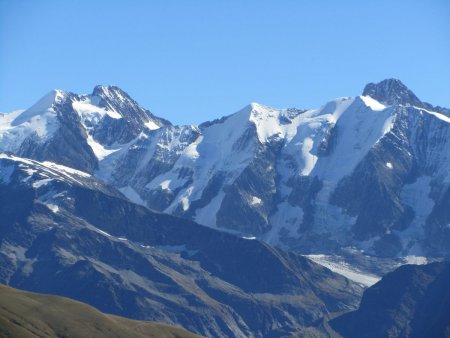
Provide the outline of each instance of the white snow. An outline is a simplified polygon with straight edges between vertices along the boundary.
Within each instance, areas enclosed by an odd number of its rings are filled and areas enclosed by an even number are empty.
[[[197,150],[198,145],[202,142],[204,137],[200,135],[193,143],[186,147],[183,153],[183,157],[192,161],[197,160],[200,156],[200,155]]]
[[[250,204],[253,205],[258,205],[262,204],[262,200],[256,196],[252,196],[251,199]]]
[[[363,101],[371,110],[376,111],[380,111],[385,109],[387,107],[376,100],[369,96],[360,96],[360,97]]]
[[[41,162],[32,161],[32,162],[41,164],[46,167],[66,175],[76,175],[84,177],[90,177],[92,176],[88,173],[75,169],[65,166],[61,165],[51,162],[47,161]]]
[[[170,190],[169,187],[171,180],[164,180],[160,185],[161,189],[166,190]]]
[[[146,188],[151,188],[158,187],[158,186],[163,190],[170,190],[172,191],[184,185],[186,180],[183,178],[178,177],[178,175],[173,175],[173,173],[169,172],[159,176],[146,185]]]
[[[34,173],[39,172],[40,177],[44,177],[44,178],[33,183],[34,188],[38,188],[49,183],[52,179],[56,179],[73,183],[84,184],[79,181],[77,176],[86,177],[91,177],[91,175],[87,173],[68,167],[61,165],[56,164],[48,161],[40,162],[29,159],[19,157],[12,155],[8,155],[0,152],[0,158],[8,159],[19,163],[19,167],[30,176],[24,179],[25,183]],[[47,178],[52,177],[54,178]]]
[[[95,232],[96,231],[101,234],[107,237],[112,238],[113,236],[106,232],[97,228],[95,228]]]
[[[282,136],[283,132],[283,129],[279,122],[280,110],[272,108],[256,103],[251,103],[248,108],[250,111],[249,121],[254,123],[256,127],[257,131],[258,138],[261,143],[267,142],[269,138],[277,135]]]
[[[384,135],[388,133],[393,128],[395,120],[395,115],[392,115],[386,119],[384,124],[382,128],[382,135]]]
[[[75,111],[79,114],[82,121],[85,126],[88,122],[95,125],[106,115],[113,119],[121,119],[122,117],[118,112],[109,108],[103,107],[99,107],[93,104],[94,103],[90,98],[86,96],[81,99],[80,101],[76,101],[72,102],[72,106]]]
[[[45,140],[49,138],[53,135],[59,124],[56,114],[53,108],[53,101],[51,101],[52,95],[49,94],[28,110],[19,110],[9,113],[0,113],[0,151],[6,151],[17,152],[20,146],[25,139],[31,136],[34,136],[37,142]],[[54,94],[55,97],[59,95]]]
[[[427,257],[410,255],[403,258],[405,263],[406,264],[423,265],[428,263],[428,259],[426,258]]]
[[[301,118],[290,118],[287,109],[279,109],[273,108],[257,103],[252,103],[236,114],[244,114],[250,122],[254,124],[256,128],[258,139],[261,143],[265,143],[275,137],[275,138],[291,140],[297,133],[298,122],[302,120]],[[281,120],[291,121],[291,123],[282,124]]]
[[[47,179],[38,180],[40,181],[36,181],[31,185],[35,188],[39,188],[45,185],[46,185],[52,181],[53,181],[53,179],[45,178]]]
[[[334,272],[344,276],[349,279],[364,286],[369,287],[378,282],[382,278],[373,274],[365,273],[361,271],[342,260],[337,260],[332,256],[319,254],[317,255],[306,255],[304,256],[319,264],[329,269]]]
[[[98,160],[100,161],[104,159],[106,157],[115,152],[120,150],[121,148],[112,149],[108,149],[103,146],[99,143],[95,141],[91,135],[88,135],[87,140],[88,145],[90,146]]]
[[[65,94],[63,91],[57,90],[53,90],[40,99],[38,102],[18,116],[12,123],[13,126],[17,126],[23,123],[27,122],[36,118],[41,118],[45,115],[50,115],[57,116],[53,108],[54,103],[59,103]]]
[[[450,117],[447,117],[447,116],[440,113],[431,111],[421,108],[416,108],[418,109],[436,117],[441,120],[445,122],[450,123]]]
[[[187,211],[189,208],[190,203],[189,201],[189,197],[190,196],[186,195],[181,198],[181,203],[183,211]],[[187,190],[186,192],[188,192]]]
[[[339,107],[344,102],[335,102],[335,110],[340,113],[333,112],[333,108],[328,108],[333,118],[340,116],[336,121],[336,127],[338,131],[337,141],[330,156],[318,159],[315,168],[310,175],[316,174],[323,179],[329,180],[336,183],[343,177],[349,175],[371,148],[385,133],[387,129],[386,125],[391,124],[392,112],[391,108],[380,111],[374,111],[369,107],[359,97],[345,101],[344,107]],[[327,112],[326,106],[322,111],[321,115]]]
[[[308,137],[304,139],[302,147],[302,155],[304,162],[304,166],[301,172],[301,175],[306,176],[307,176],[311,173],[314,168],[314,167],[317,162],[318,157],[312,154],[311,153],[314,143],[313,139],[309,137]]]
[[[163,146],[168,155],[177,152],[176,148],[181,149],[180,154],[171,171],[155,178],[145,186],[150,190],[161,189],[161,184],[167,180],[171,181],[168,187],[172,190],[185,185],[189,177],[180,176],[179,172],[187,168],[192,169],[194,183],[180,190],[172,203],[165,211],[170,213],[180,205],[185,211],[189,208],[190,202],[201,197],[203,191],[213,176],[220,172],[226,173],[224,185],[233,182],[253,158],[253,150],[256,144],[255,139],[245,140],[247,131],[250,126],[248,108],[230,116],[221,123],[215,123],[202,130],[202,135],[190,144],[185,144],[181,141],[185,133],[200,132],[196,126],[184,126],[182,132],[168,144]],[[206,225],[215,226],[215,217],[208,217],[208,211],[197,210],[196,220]],[[207,224],[202,222],[214,218],[214,223]],[[147,163],[152,159],[148,156],[142,164]],[[174,128],[164,128],[166,133]],[[162,142],[157,146],[162,149]],[[219,205],[215,204],[218,210]],[[215,199],[216,204],[219,199]]]
[[[49,203],[45,203],[46,206],[54,213],[58,213],[59,211],[59,207],[57,205]]]
[[[160,128],[161,127],[154,122],[155,121],[150,120],[144,125],[150,130],[155,130]]]
[[[322,214],[324,232],[344,220],[346,226],[355,220],[344,214],[340,208],[329,208],[328,199],[336,184],[342,177],[349,175],[374,144],[389,131],[393,124],[393,109],[384,107],[371,98],[358,97],[354,98],[339,98],[328,103],[319,109],[302,112],[296,114],[284,109],[277,109],[253,103],[221,121],[202,128],[200,136],[193,142],[186,143],[183,138],[193,131],[199,132],[196,126],[164,127],[147,139],[146,153],[137,165],[135,176],[147,167],[149,162],[160,156],[169,158],[179,156],[171,170],[160,175],[145,184],[145,189],[178,191],[171,204],[163,211],[170,213],[180,207],[186,211],[194,200],[198,200],[213,177],[219,173],[223,176],[222,186],[211,199],[210,204],[196,210],[195,220],[203,225],[216,226],[216,214],[220,208],[224,195],[223,187],[232,184],[254,158],[258,143],[265,143],[275,139],[284,140],[284,146],[277,167],[281,181],[280,191],[285,199],[290,190],[287,182],[297,176],[317,176],[323,180],[325,188],[320,191],[319,209]],[[292,236],[296,236],[298,227],[303,215],[301,208],[295,209],[296,217],[283,218],[280,225],[269,237],[276,238],[280,229],[285,227]],[[332,150],[326,157],[318,157],[318,150],[331,128],[336,128],[337,134]],[[259,196],[249,196],[249,204],[257,207],[259,203]],[[187,169],[191,170],[193,183],[189,183],[191,176],[179,175]],[[254,128],[256,129],[257,139],[252,136]]]
[[[142,199],[138,193],[130,186],[129,185],[118,189],[120,190],[119,191],[123,193],[128,199],[134,203],[139,205],[146,206],[146,202],[142,200]]]

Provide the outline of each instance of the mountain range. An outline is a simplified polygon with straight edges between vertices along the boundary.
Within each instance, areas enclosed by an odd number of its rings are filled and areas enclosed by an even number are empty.
[[[83,301],[104,312],[136,319],[174,323],[201,335],[217,337],[232,337],[328,336],[323,322],[328,315],[356,310],[365,287],[375,283],[380,277],[367,275],[361,268],[380,275],[406,261],[429,261],[445,259],[450,256],[450,111],[422,101],[399,80],[390,79],[365,86],[361,96],[337,98],[316,109],[278,109],[254,103],[231,115],[197,125],[177,126],[142,107],[125,92],[114,86],[96,86],[91,94],[80,95],[60,90],[51,91],[29,109],[0,114],[0,282],[30,291],[60,295]],[[366,311],[364,297],[383,280],[365,292],[358,314]],[[356,269],[336,259],[344,256]]]
[[[132,201],[154,210],[192,220],[203,225],[263,240],[270,244],[303,253],[335,253],[343,248],[350,248],[381,257],[404,257],[409,255],[431,257],[448,256],[450,245],[450,216],[446,211],[450,201],[449,174],[450,110],[422,102],[400,80],[388,79],[365,87],[361,96],[337,98],[316,109],[277,109],[254,103],[231,115],[198,125],[175,126],[138,105],[129,95],[116,87],[97,86],[90,95],[79,95],[59,90],[52,91],[29,109],[0,116],[0,150],[39,161],[49,161],[67,166],[92,174],[120,191]]]
[[[222,232],[170,215],[155,212],[127,200],[119,191],[84,172],[50,162],[43,162],[2,154],[0,158],[0,216],[0,282],[14,287],[35,292],[64,296],[87,303],[106,313],[138,319],[177,324],[191,331],[210,337],[278,337],[301,328],[314,327],[326,313],[356,309],[363,288],[298,254],[277,249],[257,240],[243,238]]]

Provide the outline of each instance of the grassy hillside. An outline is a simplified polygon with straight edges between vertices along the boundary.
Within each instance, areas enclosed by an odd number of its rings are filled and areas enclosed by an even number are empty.
[[[0,285],[0,337],[21,337],[25,338],[38,337],[62,337],[66,338],[73,337],[117,338],[144,337],[173,338],[177,337],[181,338],[200,337],[182,329],[174,326],[144,321],[136,321],[116,316],[103,314],[94,308],[83,303],[59,296],[44,295],[23,291]]]

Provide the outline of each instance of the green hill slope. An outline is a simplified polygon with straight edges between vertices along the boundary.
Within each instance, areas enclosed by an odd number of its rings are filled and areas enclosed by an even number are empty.
[[[173,326],[151,322],[131,320],[116,316],[103,314],[94,308],[83,303],[59,296],[44,295],[23,291],[0,285],[0,337],[21,337],[25,338],[38,337],[72,337],[119,338],[142,337],[181,338],[200,337],[183,329]]]

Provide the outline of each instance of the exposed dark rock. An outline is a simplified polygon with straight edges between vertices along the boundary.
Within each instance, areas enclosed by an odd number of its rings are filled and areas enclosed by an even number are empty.
[[[345,337],[369,338],[388,337],[392,338],[421,337],[450,337],[450,274],[450,263],[442,262],[422,266],[408,265],[401,267],[385,276],[382,280],[365,291],[359,309],[341,316],[329,322],[333,328]]]

